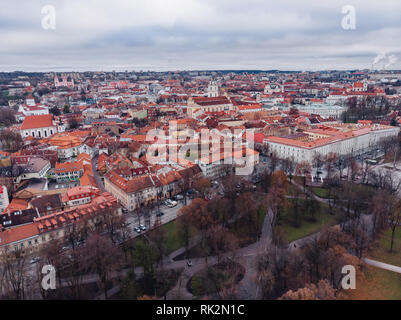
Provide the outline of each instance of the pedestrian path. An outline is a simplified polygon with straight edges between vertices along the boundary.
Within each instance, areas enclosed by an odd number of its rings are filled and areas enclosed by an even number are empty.
[[[389,264],[366,258],[362,258],[363,261],[369,265],[377,267],[383,269],[395,272],[401,274],[401,267]]]

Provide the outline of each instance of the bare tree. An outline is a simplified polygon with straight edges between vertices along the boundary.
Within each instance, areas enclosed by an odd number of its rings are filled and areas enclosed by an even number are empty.
[[[120,266],[121,262],[122,254],[119,248],[111,242],[112,241],[108,238],[103,237],[97,234],[94,234],[89,237],[87,242],[85,248],[84,254],[86,255],[88,263],[93,271],[97,274],[99,278],[99,282],[104,292],[105,298],[108,299],[108,293],[107,295],[109,281],[111,280],[112,273],[118,270]]]
[[[390,253],[391,252],[393,252],[394,240],[394,239],[396,228],[400,226],[401,222],[401,202],[399,201],[398,201],[395,207],[391,210],[390,210],[388,218],[388,223],[390,227],[391,233]]]
[[[293,175],[295,170],[296,165],[295,163],[295,159],[292,157],[288,158],[286,158],[282,160],[282,168],[284,172],[285,172],[287,176]]]
[[[3,268],[5,284],[6,291],[10,292],[13,298],[17,300],[24,300],[25,298],[27,288],[26,286],[28,278],[27,270],[26,265],[26,258],[21,249],[17,249],[3,254],[1,258]]]

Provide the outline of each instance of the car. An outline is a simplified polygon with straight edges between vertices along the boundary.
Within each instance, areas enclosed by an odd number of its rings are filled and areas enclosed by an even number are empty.
[[[224,191],[221,190],[217,193],[221,196],[224,196]]]
[[[193,265],[191,260],[188,260],[187,262],[187,266],[190,267]]]
[[[137,233],[141,233],[141,229],[137,227],[134,228],[134,229]]]
[[[142,224],[139,225],[140,230],[145,231],[146,229],[146,227]]]
[[[164,203],[167,207],[168,206],[171,204],[171,200],[169,199],[168,199],[164,201]]]
[[[78,246],[85,245],[86,241],[84,240],[79,240],[81,241],[77,241],[76,245]]]
[[[164,215],[164,213],[160,211],[155,214],[157,215],[155,216],[160,217]]]
[[[183,200],[184,199],[183,195],[176,195],[176,197],[174,197],[178,200]]]
[[[171,199],[167,205],[169,208],[175,207],[178,203],[175,201],[171,201]]]
[[[34,257],[34,258],[30,260],[30,264],[33,264],[38,262],[38,260],[39,262],[41,258],[39,257]]]

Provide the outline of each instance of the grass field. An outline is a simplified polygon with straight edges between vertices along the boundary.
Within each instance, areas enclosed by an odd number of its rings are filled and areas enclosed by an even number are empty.
[[[298,227],[294,226],[292,214],[292,207],[286,209],[281,222],[280,227],[284,234],[285,239],[288,243],[319,231],[320,230],[325,227],[334,225],[338,223],[337,215],[330,215],[328,207],[326,204],[319,203],[317,210],[315,211],[314,220],[309,219],[307,215],[302,215],[302,209],[300,209],[299,213],[301,217],[300,219],[300,223]],[[299,200],[301,208],[304,200]]]
[[[166,255],[167,255],[180,248],[184,246],[184,244],[178,236],[177,229],[178,225],[176,221],[177,220],[174,220],[161,226],[159,227],[164,229],[166,233],[165,237],[166,247]],[[149,238],[153,237],[152,236],[152,233],[156,231],[153,231],[155,230],[150,231],[145,235]],[[139,239],[143,239],[143,235],[132,240],[131,244],[134,245],[135,241]]]
[[[365,277],[362,279],[357,276],[356,289],[344,292],[344,299],[357,300],[401,300],[401,274],[396,273],[391,271],[385,270],[370,266],[367,267],[364,273]]]
[[[384,232],[379,241],[378,247],[373,250],[369,255],[372,259],[382,262],[395,265],[401,267],[401,227],[397,228],[395,233],[394,240],[393,252],[389,252],[391,240],[391,231],[390,229]]]
[[[307,188],[311,191],[316,195],[321,198],[329,198],[329,193],[327,189],[326,188],[318,187],[309,187],[311,188]]]
[[[240,247],[244,247],[253,243],[257,240],[253,235],[253,233],[251,237],[250,234],[248,224],[243,218],[240,218],[239,220],[229,225],[228,229],[236,236],[239,241],[239,245]],[[266,214],[266,212],[260,212],[258,216],[259,222],[258,222],[260,227],[262,227]]]

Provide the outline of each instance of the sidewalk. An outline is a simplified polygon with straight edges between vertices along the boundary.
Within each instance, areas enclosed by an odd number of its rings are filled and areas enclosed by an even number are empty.
[[[362,258],[362,260],[367,264],[376,267],[386,270],[392,271],[401,274],[401,267],[393,265],[388,264],[374,260],[366,258]]]

